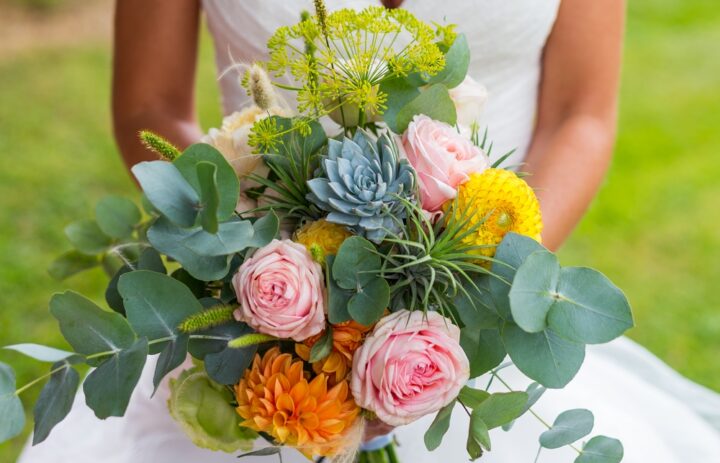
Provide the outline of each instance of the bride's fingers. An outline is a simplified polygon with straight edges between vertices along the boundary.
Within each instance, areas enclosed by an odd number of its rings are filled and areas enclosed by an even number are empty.
[[[377,419],[367,421],[366,425],[364,437],[364,441],[366,442],[373,439],[373,438],[388,434],[393,431],[394,427],[383,422]]]

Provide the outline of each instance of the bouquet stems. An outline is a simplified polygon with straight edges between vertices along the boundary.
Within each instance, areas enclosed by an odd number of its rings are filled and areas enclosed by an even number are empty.
[[[371,451],[360,451],[359,456],[358,463],[400,463],[395,448],[395,443],[393,442],[380,449]]]

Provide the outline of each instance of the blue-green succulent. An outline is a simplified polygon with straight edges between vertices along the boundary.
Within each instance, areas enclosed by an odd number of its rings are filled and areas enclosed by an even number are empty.
[[[345,225],[356,233],[378,243],[382,241],[389,231],[398,232],[400,228],[400,222],[406,213],[400,198],[414,200],[416,185],[415,173],[406,159],[400,159],[397,146],[389,136],[383,135],[376,139],[365,131],[358,130],[352,140],[346,137],[341,141],[328,139],[328,153],[323,158],[321,163],[323,175],[307,182],[311,192],[307,195],[309,200],[320,208],[328,212],[327,221]]]

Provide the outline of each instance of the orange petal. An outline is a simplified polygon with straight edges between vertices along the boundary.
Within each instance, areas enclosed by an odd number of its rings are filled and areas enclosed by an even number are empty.
[[[294,402],[290,394],[282,393],[277,399],[275,404],[278,410],[285,411],[290,415],[294,413],[295,407]]]

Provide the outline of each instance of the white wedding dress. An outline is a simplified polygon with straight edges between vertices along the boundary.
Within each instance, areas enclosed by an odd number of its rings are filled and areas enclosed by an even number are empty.
[[[625,447],[625,463],[720,463],[720,396],[681,377],[646,350],[624,337],[605,346],[589,346],[582,370],[565,390],[547,392],[533,409],[549,423],[561,412],[571,408],[588,408],[596,414],[594,433],[620,438]],[[535,114],[542,49],[556,17],[559,0],[406,0],[404,6],[425,20],[455,22],[468,37],[472,52],[470,74],[488,88],[490,96],[482,123],[488,126],[498,154],[518,146],[513,162],[521,162],[530,141]],[[81,392],[69,417],[59,424],[44,444],[27,448],[18,463],[227,463],[238,461],[234,455],[206,451],[193,446],[166,412],[167,387],[162,388],[151,400],[153,361],[148,364],[125,417],[98,421],[84,403]],[[231,65],[230,54],[236,61],[250,61],[265,58],[265,42],[275,27],[296,22],[302,9],[312,10],[312,0],[203,0],[203,5],[215,41],[219,71]],[[409,463],[466,462],[467,417],[458,407],[442,446],[432,453],[425,450],[422,437],[433,416],[397,430],[400,460]],[[491,433],[493,449],[480,460],[487,463],[532,463],[536,455],[538,435],[545,429],[528,413],[508,433],[498,429]],[[225,110],[228,114],[247,103],[244,91],[238,87],[235,74],[229,73],[220,79]],[[538,463],[571,463],[577,455],[570,448],[541,451]],[[503,378],[519,391],[530,382],[511,367],[502,371]],[[348,7],[361,8],[372,3],[366,0],[326,0],[329,8]],[[283,451],[285,463],[308,461],[293,450]],[[255,462],[275,462],[274,457],[255,457],[240,461]]]

